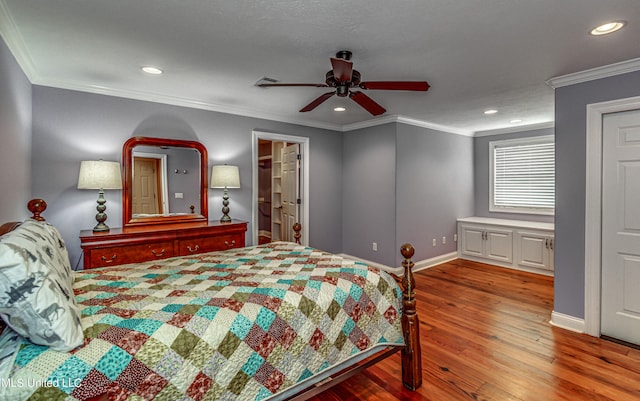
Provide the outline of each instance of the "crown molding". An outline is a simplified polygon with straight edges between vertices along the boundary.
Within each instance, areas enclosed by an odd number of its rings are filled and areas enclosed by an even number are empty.
[[[43,86],[91,93],[158,103],[217,112],[247,117],[267,120],[335,131],[342,131],[342,125],[287,118],[281,115],[263,112],[231,106],[210,103],[182,97],[172,96],[150,92],[101,86],[90,84],[83,82],[64,80],[53,80],[48,79],[32,81],[32,84]]]
[[[498,129],[489,130],[481,131],[477,131],[474,133],[474,137],[481,137],[488,136],[521,132],[536,130],[542,129],[555,128],[555,124],[554,121],[550,121],[546,122],[538,123],[535,124],[523,125],[515,127],[509,127]]]
[[[397,122],[401,123],[435,130],[453,134],[465,136],[473,136],[473,131],[464,130],[442,125],[436,124],[421,120],[415,119],[408,117],[399,115],[397,118]]]
[[[400,115],[389,115],[360,122],[344,125],[343,125],[341,130],[344,132],[381,125],[389,123],[401,123],[439,131],[458,135],[469,136],[473,136],[473,132],[454,128],[408,117]]]
[[[7,6],[5,0],[0,0],[0,34],[10,51],[25,74],[31,83],[38,78],[36,72],[33,61],[29,55],[23,38],[18,30],[14,20],[11,15]]]
[[[578,72],[551,78],[545,82],[554,89],[561,87],[567,86],[599,79],[636,71],[640,70],[640,58],[636,58],[612,64],[594,68]]]

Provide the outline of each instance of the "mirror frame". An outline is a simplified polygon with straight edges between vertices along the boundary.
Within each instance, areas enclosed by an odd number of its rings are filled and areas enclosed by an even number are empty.
[[[123,176],[122,205],[122,211],[123,227],[133,227],[150,225],[184,223],[208,222],[208,156],[206,148],[200,142],[184,140],[150,137],[135,136],[128,139],[124,144],[122,150]],[[136,146],[164,146],[196,149],[200,154],[200,214],[156,217],[133,218],[132,207],[133,161],[133,151]]]

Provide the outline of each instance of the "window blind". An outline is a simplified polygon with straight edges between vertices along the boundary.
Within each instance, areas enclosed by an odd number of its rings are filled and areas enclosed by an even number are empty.
[[[554,140],[543,142],[506,145],[493,145],[493,207],[498,208],[514,208],[531,209],[543,211],[553,211],[555,204],[555,145]]]

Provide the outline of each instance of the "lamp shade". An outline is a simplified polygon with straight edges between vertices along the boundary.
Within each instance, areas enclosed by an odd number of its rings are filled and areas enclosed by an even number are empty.
[[[120,167],[120,163],[100,160],[101,161],[82,161],[81,163],[77,189],[122,189],[122,179]]]
[[[239,170],[237,166],[223,165],[217,165],[212,167],[211,181],[210,188],[240,188]]]

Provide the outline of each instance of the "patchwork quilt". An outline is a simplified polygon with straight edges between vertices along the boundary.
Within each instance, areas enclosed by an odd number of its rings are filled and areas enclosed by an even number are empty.
[[[307,247],[285,242],[150,262],[88,270],[76,274],[74,288],[85,337],[85,344],[71,352],[59,352],[25,341],[16,357],[11,376],[0,384],[1,399],[85,400],[107,393],[113,400],[263,400],[376,345],[402,344],[400,289],[389,275],[360,263]]]

